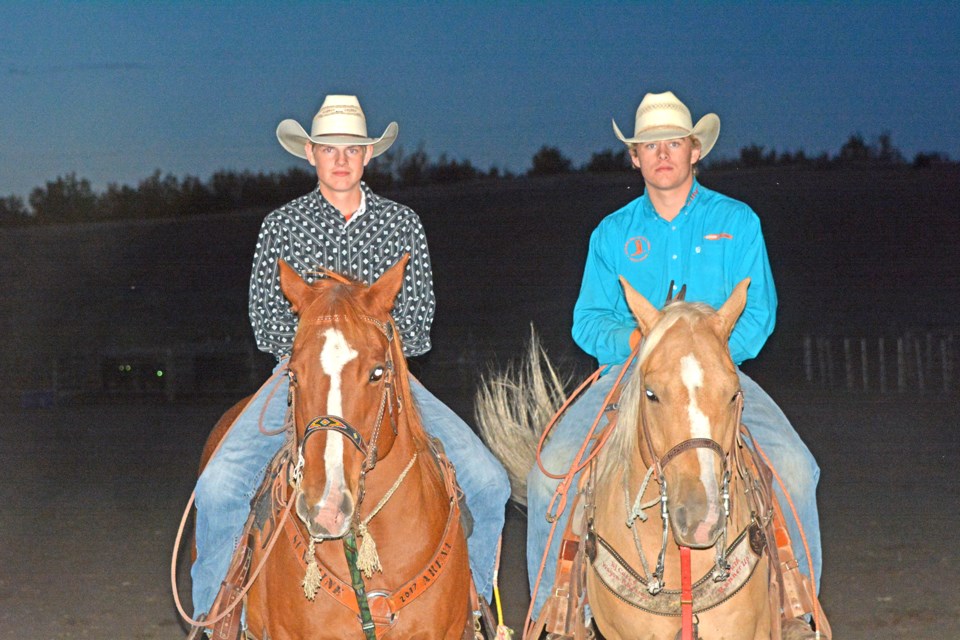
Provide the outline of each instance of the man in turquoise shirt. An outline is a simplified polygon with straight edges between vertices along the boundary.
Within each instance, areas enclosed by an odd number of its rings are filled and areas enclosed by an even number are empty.
[[[719,134],[719,117],[708,113],[693,127],[689,109],[670,92],[646,95],[637,110],[635,137],[626,139],[614,123],[615,135],[629,147],[632,164],[641,172],[645,185],[644,195],[603,219],[591,237],[580,294],[574,310],[573,336],[578,345],[607,367],[606,373],[569,408],[541,453],[545,468],[555,472],[568,469],[629,354],[641,338],[634,317],[628,308],[618,279],[621,275],[648,300],[660,304],[686,284],[686,300],[708,303],[718,309],[742,279],[751,278],[745,309],[730,337],[730,352],[736,365],[757,355],[774,328],[777,298],[759,219],[748,205],[703,187],[695,178],[695,164],[711,150]],[[810,548],[816,584],[819,589],[821,561],[819,525],[815,492],[820,471],[812,455],[776,404],[754,381],[738,370],[744,398],[743,420],[785,483],[800,518]],[[532,591],[551,526],[544,518],[558,481],[549,479],[535,466],[528,478],[528,568]],[[534,607],[535,617],[551,591],[556,565],[556,555],[562,535],[555,534]],[[799,544],[799,532],[789,515],[786,519],[796,549]],[[801,571],[809,577],[811,573],[805,554],[797,553]],[[570,510],[565,511],[557,528],[561,533]]]

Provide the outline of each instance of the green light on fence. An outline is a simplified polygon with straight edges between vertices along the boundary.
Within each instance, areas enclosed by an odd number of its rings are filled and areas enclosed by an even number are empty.
[[[157,370],[156,373],[156,377],[161,378],[159,377],[163,377],[164,373],[164,371],[162,370]]]

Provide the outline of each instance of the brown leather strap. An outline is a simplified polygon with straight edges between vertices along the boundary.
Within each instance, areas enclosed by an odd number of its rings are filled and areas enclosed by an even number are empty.
[[[217,640],[240,640],[243,605],[237,601],[242,595],[251,563],[252,556],[253,536],[248,532],[245,536],[242,543],[235,551],[230,567],[211,608],[211,612],[218,612],[222,610],[229,609],[228,613],[212,627],[212,639]]]
[[[571,514],[567,521],[557,556],[555,577],[551,592],[543,606],[534,627],[536,634],[543,630],[558,637],[583,638],[586,633],[582,608],[585,585],[584,556],[581,537],[575,530],[579,504],[582,497],[584,488],[591,478],[593,465],[581,475],[577,494],[569,506]]]

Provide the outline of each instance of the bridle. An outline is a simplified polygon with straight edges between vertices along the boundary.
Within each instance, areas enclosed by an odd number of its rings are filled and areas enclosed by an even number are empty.
[[[314,418],[306,425],[303,436],[297,446],[297,459],[289,477],[295,491],[300,493],[304,463],[304,448],[310,436],[322,431],[331,431],[339,433],[359,451],[364,457],[360,472],[358,489],[357,508],[362,501],[365,493],[365,475],[374,468],[378,460],[377,443],[384,418],[388,415],[395,436],[397,432],[397,416],[402,406],[399,395],[393,394],[395,366],[394,361],[395,337],[396,331],[392,322],[387,322],[365,315],[359,315],[360,319],[377,327],[387,339],[387,346],[385,352],[383,386],[370,440],[366,441],[358,430],[342,417],[331,415],[321,415]],[[297,381],[295,372],[290,371],[290,402],[291,410],[296,417],[294,409]],[[343,317],[339,315],[326,315],[314,319],[313,323],[335,322]],[[354,514],[355,526],[359,518],[359,509],[355,509]],[[395,396],[395,402],[390,400]]]
[[[721,493],[724,515],[720,536],[715,546],[715,567],[712,577],[715,582],[722,582],[730,576],[730,566],[725,557],[726,535],[730,512],[730,502],[731,458],[736,445],[743,405],[743,390],[738,390],[736,396],[735,420],[732,439],[728,450],[712,438],[691,438],[682,441],[660,456],[654,451],[646,413],[642,407],[640,412],[642,429],[648,452],[653,463],[651,467],[655,473],[660,486],[659,497],[662,526],[662,539],[656,567],[651,578],[648,582],[648,591],[654,596],[664,588],[663,578],[666,550],[668,541],[669,521],[667,483],[663,470],[666,465],[681,453],[690,450],[703,448],[714,452],[721,458],[723,471]]]

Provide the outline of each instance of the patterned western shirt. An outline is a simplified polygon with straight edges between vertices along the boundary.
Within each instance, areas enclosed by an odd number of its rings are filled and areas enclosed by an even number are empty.
[[[633,288],[657,306],[663,305],[667,297],[670,281],[674,282],[674,295],[682,284],[687,284],[686,301],[706,303],[718,309],[742,279],[751,277],[745,310],[737,322],[729,340],[731,356],[736,364],[756,356],[775,327],[777,295],[758,216],[745,204],[704,187],[694,180],[685,205],[671,222],[657,214],[647,193],[605,218],[592,234],[579,297],[574,310],[573,337],[579,346],[605,364],[620,364],[630,355],[629,337],[637,325],[627,305],[618,277],[623,275]]]
[[[420,219],[410,208],[374,194],[365,183],[361,183],[362,201],[360,209],[348,220],[320,194],[319,188],[268,214],[261,225],[252,266],[249,293],[249,315],[259,349],[280,358],[289,356],[298,322],[280,288],[277,260],[282,259],[311,282],[316,278],[310,272],[322,267],[371,284],[406,253],[410,254],[403,284],[396,300],[393,317],[402,339],[404,353],[408,356],[422,355],[432,347],[429,334],[435,311],[432,271],[426,238]]]

